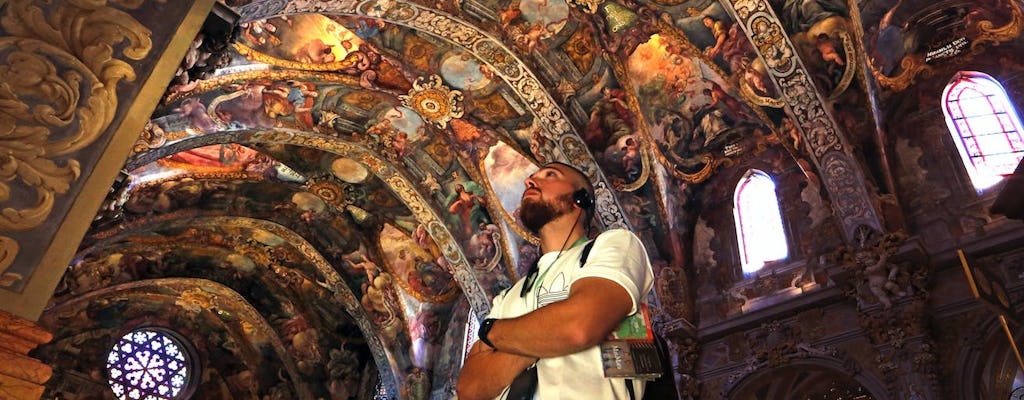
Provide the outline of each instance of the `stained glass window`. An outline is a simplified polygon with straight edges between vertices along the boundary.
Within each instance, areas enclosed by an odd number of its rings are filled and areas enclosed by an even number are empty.
[[[788,248],[773,180],[766,173],[756,170],[749,170],[738,184],[734,194],[734,210],[743,274],[748,274],[758,271],[766,262],[786,259],[788,255]]]
[[[962,71],[957,73],[947,86],[943,96],[945,104],[943,109],[948,126],[965,167],[976,189],[982,190],[999,182],[1004,176],[1012,173],[1024,155],[1024,140],[1022,136],[1021,121],[1001,85],[991,77],[983,73],[970,71]]]
[[[132,331],[121,338],[108,354],[107,367],[109,378],[108,382],[116,397],[122,400],[173,400],[187,398],[190,394],[190,382],[196,373],[191,360],[192,356],[187,350],[184,343],[161,329],[145,328]]]

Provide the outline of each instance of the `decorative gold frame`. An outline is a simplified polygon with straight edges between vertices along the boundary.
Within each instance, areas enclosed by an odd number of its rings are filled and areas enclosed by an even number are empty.
[[[38,319],[76,250],[113,182],[174,74],[193,37],[198,33],[213,6],[214,0],[195,0],[186,15],[173,31],[173,37],[180,40],[170,40],[151,71],[140,85],[139,95],[128,104],[122,104],[128,110],[120,124],[107,126],[104,132],[111,132],[107,146],[96,163],[82,169],[92,172],[84,177],[80,192],[75,194],[68,211],[60,220],[58,228],[52,238],[40,239],[50,241],[33,273],[28,279],[21,293],[0,290],[0,302],[5,310],[29,320]]]

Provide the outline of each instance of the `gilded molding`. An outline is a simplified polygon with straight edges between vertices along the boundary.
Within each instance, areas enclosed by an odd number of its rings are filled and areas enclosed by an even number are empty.
[[[1018,2],[1008,2],[1011,12],[1011,21],[1000,27],[995,27],[992,21],[984,20],[978,23],[979,36],[975,38],[971,45],[973,51],[978,51],[978,47],[987,43],[998,43],[1015,39],[1020,35],[1024,26],[1024,16]]]
[[[931,72],[932,68],[925,63],[923,55],[914,55],[904,57],[900,63],[901,73],[896,76],[889,76],[884,74],[869,63],[873,74],[878,81],[880,85],[898,92],[904,90],[914,83],[917,76]]]
[[[112,122],[118,106],[117,86],[122,80],[131,81],[136,78],[135,69],[123,59],[142,60],[152,50],[151,31],[125,12],[108,6],[105,0],[79,6],[74,3],[63,3],[45,11],[32,0],[11,0],[6,7],[0,24],[7,35],[0,38],[0,133],[5,138],[0,144],[6,153],[0,162],[0,204],[6,206],[0,214],[0,231],[25,231],[39,226],[50,216],[57,195],[65,194],[81,174],[80,162],[70,156],[95,142]],[[0,235],[0,273],[10,267],[19,250],[18,242]],[[35,196],[34,204],[20,208],[10,207],[12,198],[30,198]],[[112,4],[131,9],[138,8],[144,0],[121,0]]]
[[[253,61],[284,68],[308,71],[321,71],[326,72],[342,70],[356,66],[358,62],[358,58],[348,57],[338,61],[327,63],[310,63],[285,60],[268,55],[241,43],[236,42],[231,44],[239,54]]]
[[[437,75],[417,78],[407,95],[398,96],[403,105],[412,109],[425,120],[433,124],[440,129],[444,129],[452,119],[461,118],[464,114],[464,110],[461,104],[463,96],[461,91],[452,89],[443,83],[441,77]]]

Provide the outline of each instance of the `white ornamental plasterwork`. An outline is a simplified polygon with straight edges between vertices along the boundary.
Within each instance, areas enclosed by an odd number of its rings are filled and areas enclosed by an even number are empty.
[[[879,232],[883,232],[872,205],[864,201],[864,197],[861,193],[864,189],[864,182],[857,179],[862,176],[854,165],[850,164],[850,158],[839,152],[828,152],[821,160],[822,173],[825,181],[833,182],[833,186],[829,190],[834,207],[843,219],[843,225],[856,227],[861,226],[869,226]]]
[[[801,69],[785,76],[778,77],[777,82],[793,113],[803,117],[799,123],[805,137],[808,148],[816,158],[820,158],[825,152],[833,150],[838,151],[843,151],[843,144],[836,130],[835,125],[818,96],[817,91],[813,90],[813,85],[807,75],[803,74]]]
[[[755,0],[735,0],[733,3],[733,7],[738,17],[742,20],[749,19],[750,15],[753,13],[767,10],[767,3]]]
[[[544,86],[515,54],[497,39],[467,22],[445,13],[404,0],[365,0],[361,1],[343,0],[294,0],[290,1],[276,0],[256,1],[240,8],[241,22],[263,19],[279,15],[303,13],[323,13],[374,17],[386,22],[407,27],[433,35],[466,49],[487,65],[506,82],[539,120],[535,125],[541,128],[541,135],[553,143],[561,144],[571,140],[581,145],[570,149],[560,147],[554,149],[540,148],[538,156],[544,161],[559,161],[573,163],[588,173],[595,186],[610,186],[593,157],[569,122],[568,116],[560,109]],[[595,194],[599,203],[608,207],[599,209],[600,219],[609,228],[630,228],[613,191],[608,191]]]
[[[858,226],[870,226],[881,232],[881,223],[865,187],[863,173],[849,154],[850,148],[840,133],[836,122],[829,112],[820,93],[815,88],[810,76],[767,0],[730,0],[721,2],[734,15],[768,68],[769,75],[780,89],[814,162],[822,173],[823,183],[832,200],[833,209],[840,218],[843,230],[847,240],[852,240]]]
[[[773,22],[770,15],[765,13],[757,13],[750,20],[751,41],[761,55],[770,71],[777,76],[784,76],[790,74],[796,66],[796,62],[794,48],[789,44],[782,26]]]

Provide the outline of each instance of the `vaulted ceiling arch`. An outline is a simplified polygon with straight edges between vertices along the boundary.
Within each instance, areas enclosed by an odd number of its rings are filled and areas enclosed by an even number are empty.
[[[579,166],[594,182],[601,224],[610,227],[630,227],[614,194],[614,190],[565,114],[545,87],[528,67],[501,41],[472,24],[438,10],[425,7],[412,2],[400,1],[386,3],[342,1],[314,2],[308,1],[276,2],[255,2],[242,8],[240,22],[254,21],[281,15],[289,15],[305,13],[319,13],[370,17],[416,30],[439,38],[465,49],[491,68],[529,108],[531,113],[540,120],[539,127],[545,139],[551,142],[551,148],[539,147],[536,156],[542,161],[560,161]]]
[[[251,350],[243,347],[265,342],[277,357],[293,385],[289,386],[303,396],[313,396],[312,384],[300,378],[299,368],[280,337],[254,307],[235,291],[215,282],[203,279],[177,277],[138,281],[119,284],[88,292],[53,306],[39,324],[50,327],[58,336],[58,341],[69,341],[72,348],[82,346],[83,332],[113,331],[122,332],[142,326],[164,325],[160,318],[169,316],[145,311],[136,314],[130,310],[161,310],[168,304],[184,304],[193,318],[199,318],[219,324],[238,348],[228,351],[247,368],[257,369],[254,374],[267,373],[274,377],[280,372],[269,369],[274,365],[265,363],[266,354],[252,354]],[[75,358],[83,361],[94,360],[93,368],[104,364],[109,348],[89,348]],[[114,314],[121,318],[130,319],[140,326],[109,325],[106,317]],[[52,354],[55,359],[69,355]],[[74,336],[62,336],[65,331]],[[124,306],[131,302],[131,309]],[[227,314],[234,317],[224,319]],[[181,328],[170,326],[173,330]]]
[[[139,154],[127,163],[130,168],[146,164],[167,155],[213,144],[234,143],[245,144],[265,144],[280,143],[313,148],[358,161],[386,183],[390,190],[400,198],[420,223],[425,225],[428,233],[439,246],[452,269],[453,275],[478,315],[486,315],[490,307],[487,295],[480,283],[480,279],[455,239],[453,234],[436,212],[431,200],[426,199],[415,189],[417,185],[413,183],[399,170],[391,166],[389,162],[360,144],[346,142],[311,132],[286,129],[278,129],[273,131],[259,130],[222,131],[182,140],[163,147],[158,151]],[[506,237],[504,247],[509,247]]]
[[[397,390],[398,385],[395,356],[411,346],[407,337],[383,334],[380,327],[376,326],[359,299],[353,292],[350,284],[324,257],[317,249],[302,236],[289,228],[271,221],[238,216],[210,216],[194,215],[186,218],[169,218],[162,222],[138,223],[127,229],[115,230],[106,234],[100,233],[104,238],[79,252],[75,257],[82,259],[101,254],[104,250],[112,250],[125,254],[130,254],[153,246],[152,241],[133,244],[132,238],[146,239],[149,234],[160,231],[185,231],[189,229],[197,229],[212,233],[221,231],[228,227],[253,232],[252,237],[263,236],[267,233],[281,239],[280,245],[285,245],[299,253],[303,260],[315,267],[318,275],[303,277],[310,284],[315,284],[332,294],[333,298],[357,326],[373,357],[384,385]],[[277,272],[267,274],[273,280],[288,280],[296,278],[284,270]],[[265,243],[257,249],[268,259],[272,248]],[[397,316],[403,329],[407,329],[408,324],[403,313]],[[281,282],[278,290],[289,287],[289,282]],[[191,246],[203,247],[201,239]],[[317,326],[322,330],[331,330],[331,326]],[[246,243],[236,243],[237,248],[242,248]],[[205,279],[201,281],[220,285],[215,282]],[[97,290],[103,292],[109,291],[110,287]],[[188,246],[187,242],[176,241],[181,245]],[[266,318],[261,317],[261,321],[266,322]],[[235,297],[241,296],[232,291]],[[305,274],[296,271],[300,276]]]

